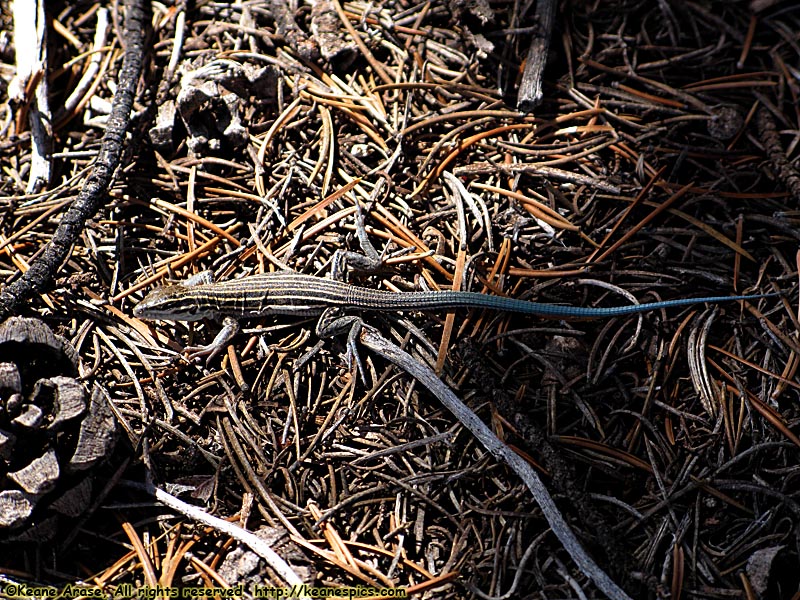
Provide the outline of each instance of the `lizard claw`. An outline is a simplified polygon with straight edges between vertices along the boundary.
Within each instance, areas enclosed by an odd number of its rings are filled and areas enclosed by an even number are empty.
[[[213,358],[219,354],[222,350],[223,346],[217,347],[213,343],[203,346],[187,346],[183,349],[186,354],[186,358],[189,362],[193,362],[198,358],[206,356],[206,366],[208,367]]]

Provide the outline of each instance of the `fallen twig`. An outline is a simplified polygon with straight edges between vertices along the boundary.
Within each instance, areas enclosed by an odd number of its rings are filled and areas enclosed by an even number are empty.
[[[594,561],[586,552],[564,519],[538,475],[529,464],[496,437],[489,427],[454,394],[427,366],[416,360],[409,354],[390,342],[371,326],[363,325],[360,336],[361,343],[373,351],[402,368],[421,383],[436,396],[481,443],[496,459],[508,465],[525,483],[542,511],[544,517],[567,552],[584,574],[592,580],[602,592],[612,599],[628,599],[629,597]]]
[[[111,111],[95,165],[78,196],[63,217],[51,240],[37,259],[32,262],[28,271],[0,292],[0,319],[4,319],[13,313],[27,299],[50,286],[57,271],[70,253],[73,245],[82,232],[86,221],[97,212],[119,164],[126,132],[142,65],[146,16],[143,0],[127,0],[126,5],[125,32],[126,48]]]

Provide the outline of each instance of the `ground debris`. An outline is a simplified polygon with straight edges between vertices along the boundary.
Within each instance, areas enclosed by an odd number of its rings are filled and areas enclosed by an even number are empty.
[[[791,10],[765,2],[642,3],[631,0],[557,3],[550,51],[544,54],[541,99],[527,114],[517,110],[525,59],[537,24],[527,3],[324,0],[308,3],[271,2],[152,3],[147,57],[121,166],[97,216],[80,232],[54,286],[23,306],[75,345],[52,362],[44,350],[21,362],[17,346],[0,358],[5,423],[0,427],[0,458],[7,462],[70,424],[90,423],[64,437],[75,462],[45,443],[5,473],[11,486],[0,515],[17,526],[28,518],[40,494],[76,523],[71,547],[45,555],[28,545],[0,561],[0,567],[57,579],[97,574],[96,581],[143,586],[146,576],[161,585],[279,584],[246,548],[116,482],[152,480],[197,508],[253,531],[272,531],[297,552],[297,569],[311,585],[401,587],[447,600],[479,591],[495,597],[599,597],[599,592],[558,544],[525,487],[412,379],[362,347],[358,374],[346,339],[317,339],[313,319],[254,319],[210,365],[185,360],[182,348],[211,342],[219,323],[141,322],[130,309],[151,288],[210,268],[221,279],[283,268],[325,276],[340,250],[359,251],[358,217],[384,262],[375,272],[347,274],[353,282],[377,289],[456,289],[588,307],[698,296],[780,292],[783,296],[598,321],[549,321],[477,311],[364,315],[380,332],[432,369],[516,453],[538,469],[564,518],[599,565],[632,597],[790,597],[798,592],[797,561],[800,389],[795,314],[800,216],[796,205],[797,49]],[[113,16],[105,44],[94,44],[101,7],[115,14],[117,3],[65,3],[51,18],[49,96],[55,105],[83,90],[55,125],[51,184],[39,193],[26,193],[33,143],[21,107],[11,106],[0,124],[0,270],[13,282],[48,240],[99,152],[98,131],[82,122],[94,98],[114,99],[125,41]],[[60,479],[93,463],[103,476],[61,487]],[[114,430],[123,437],[124,455],[107,464]],[[78,522],[101,488],[105,495],[90,520]],[[12,78],[11,51],[3,51],[0,78]],[[42,518],[39,532],[58,533],[51,520]]]

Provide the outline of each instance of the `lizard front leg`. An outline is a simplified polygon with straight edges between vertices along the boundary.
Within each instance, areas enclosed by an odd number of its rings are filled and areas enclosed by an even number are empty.
[[[212,359],[223,350],[226,346],[236,335],[240,329],[238,321],[232,317],[227,316],[222,321],[223,326],[212,342],[204,346],[188,346],[184,348],[184,351],[189,353],[186,358],[191,361],[199,357],[206,356],[206,365],[209,365]]]

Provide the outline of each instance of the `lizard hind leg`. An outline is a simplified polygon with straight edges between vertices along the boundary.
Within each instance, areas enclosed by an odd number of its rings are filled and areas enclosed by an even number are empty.
[[[362,381],[367,386],[366,372],[357,348],[357,343],[363,324],[362,320],[359,316],[345,314],[340,307],[329,307],[320,316],[316,326],[316,335],[321,338],[329,338],[347,331],[347,349],[346,358],[348,369],[351,371],[354,363]]]

